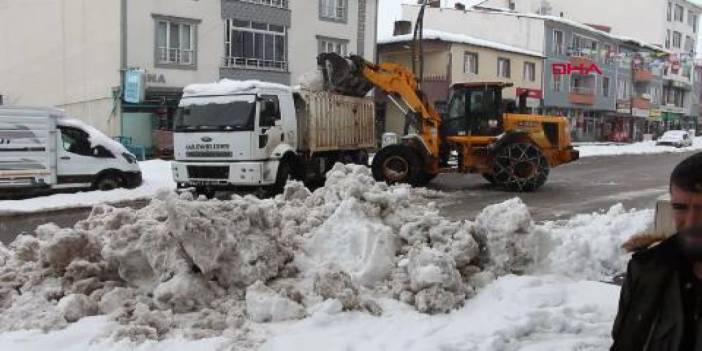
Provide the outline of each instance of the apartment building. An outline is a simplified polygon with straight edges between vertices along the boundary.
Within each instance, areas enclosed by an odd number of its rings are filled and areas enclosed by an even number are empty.
[[[488,0],[480,4],[483,8],[497,7],[511,9],[517,12],[530,13],[562,17],[597,26],[619,36],[634,36],[644,41],[673,52],[663,69],[664,83],[663,92],[664,100],[661,107],[662,117],[666,124],[674,128],[695,127],[699,114],[696,107],[699,103],[699,93],[694,89],[695,85],[693,73],[699,34],[699,20],[702,8],[694,3],[684,0],[619,0],[615,1],[601,0],[575,1],[569,0]]]
[[[634,140],[642,138],[642,134],[659,128],[654,122],[665,117],[662,105],[647,105],[636,99],[637,108],[632,106],[632,98],[650,99],[652,94],[663,95],[663,85],[652,87],[661,82],[663,62],[667,62],[669,51],[642,41],[609,33],[606,28],[594,27],[565,18],[529,13],[521,13],[507,9],[477,8],[472,9],[454,8],[427,8],[424,21],[426,27],[466,34],[479,32],[480,38],[535,51],[545,57],[542,81],[543,100],[542,106],[545,113],[569,117],[573,137],[577,140]],[[415,5],[403,5],[403,19],[410,20],[416,18],[419,7]],[[639,73],[639,81],[635,82],[633,62],[640,62],[636,67],[637,72],[646,65],[646,73]],[[652,74],[643,81],[640,76],[648,73]],[[655,66],[657,70],[649,72],[649,65]],[[643,92],[652,89],[653,94]]]
[[[152,1],[130,0],[6,0],[0,13],[0,31],[5,50],[0,57],[0,102],[9,105],[29,105],[56,106],[91,124],[110,135],[129,138],[133,144],[143,146],[149,155],[152,151],[167,151],[172,143],[171,129],[183,88],[192,83],[217,81],[222,78],[253,79],[296,85],[298,76],[316,68],[316,57],[319,52],[334,51],[343,54],[358,54],[375,62],[377,0],[211,0],[205,1],[187,0]]]

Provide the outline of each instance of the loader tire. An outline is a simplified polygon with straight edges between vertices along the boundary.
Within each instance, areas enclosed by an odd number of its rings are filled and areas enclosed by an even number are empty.
[[[372,163],[372,171],[374,178],[378,181],[384,181],[389,184],[406,183],[414,186],[422,184],[423,176],[422,165],[419,157],[413,149],[405,145],[390,145],[379,151],[375,156]]]
[[[511,143],[503,146],[496,152],[493,165],[493,173],[496,183],[510,191],[521,192],[530,192],[539,188],[544,185],[548,177],[550,170],[549,165],[541,150],[535,145],[531,143]]]
[[[420,183],[417,184],[423,186],[424,186],[430,183],[438,174],[427,173],[427,172],[422,171],[420,177]]]

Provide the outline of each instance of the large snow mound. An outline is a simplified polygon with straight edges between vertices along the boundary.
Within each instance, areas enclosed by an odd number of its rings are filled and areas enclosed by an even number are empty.
[[[142,342],[183,336],[194,339],[224,336],[237,340],[237,349],[255,349],[266,339],[255,332],[259,323],[287,321],[307,317],[315,318],[350,313],[384,317],[389,299],[419,313],[440,314],[455,311],[499,277],[509,273],[563,273],[569,264],[572,277],[596,278],[623,267],[625,255],[615,242],[637,228],[628,228],[622,216],[648,223],[651,212],[627,212],[620,208],[565,223],[534,224],[524,203],[517,199],[487,207],[474,222],[449,220],[441,216],[434,201],[444,196],[434,191],[374,182],[368,167],[337,164],[327,175],[326,186],[311,192],[298,182],[289,182],[282,194],[273,199],[235,196],[226,201],[193,199],[191,195],[162,192],[147,206],[138,210],[96,205],[89,218],[68,229],[49,224],[37,228],[35,236],[21,236],[7,248],[0,246],[0,331],[31,329],[61,329],[88,316],[105,315],[117,325],[110,333],[113,338]],[[593,219],[599,219],[600,231],[612,234],[605,240],[594,240],[586,228]]]

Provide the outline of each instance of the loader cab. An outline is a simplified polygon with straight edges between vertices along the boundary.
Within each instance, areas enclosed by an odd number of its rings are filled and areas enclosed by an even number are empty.
[[[443,136],[495,136],[501,134],[503,129],[502,120],[503,107],[502,96],[502,89],[513,85],[510,83],[496,83],[464,83],[452,85],[446,112],[443,116],[442,131]]]

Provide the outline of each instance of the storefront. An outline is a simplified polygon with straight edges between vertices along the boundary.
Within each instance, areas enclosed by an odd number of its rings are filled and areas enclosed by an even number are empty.
[[[663,124],[664,131],[671,130],[678,130],[682,128],[681,122],[683,117],[682,113],[668,112],[662,112],[662,116],[661,116]]]
[[[124,142],[129,143],[137,149],[143,148],[146,157],[173,158],[173,140],[172,133],[174,121],[183,88],[177,87],[159,87],[149,86],[150,83],[166,84],[165,75],[148,75],[142,71],[138,73],[129,72],[125,83],[125,92],[121,108],[121,136]]]

